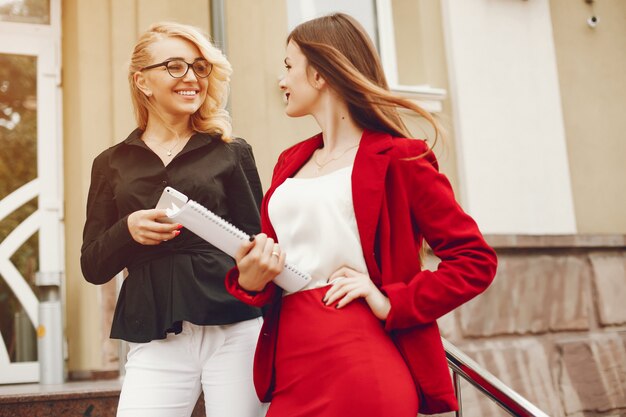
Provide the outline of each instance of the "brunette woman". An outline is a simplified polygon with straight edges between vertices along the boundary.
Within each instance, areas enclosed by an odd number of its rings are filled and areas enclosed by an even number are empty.
[[[299,24],[288,37],[285,64],[288,72],[280,84],[288,100],[286,112],[290,117],[314,116],[322,132],[284,151],[278,159],[270,188],[264,198],[261,211],[262,231],[252,242],[243,245],[236,257],[237,267],[228,274],[227,287],[238,298],[254,306],[268,305],[255,360],[255,383],[259,397],[271,402],[267,417],[319,417],[372,416],[415,417],[418,411],[431,414],[452,410],[457,407],[436,320],[484,290],[494,278],[497,256],[484,240],[475,222],[458,206],[447,178],[438,172],[436,159],[425,141],[413,139],[397,113],[400,106],[426,119],[438,133],[438,125],[426,111],[389,91],[378,57],[362,26],[346,14],[335,14]],[[287,257],[290,262],[311,273],[314,279],[305,289],[286,295],[271,281],[281,270]],[[419,257],[425,240],[442,261],[436,271],[423,270]]]

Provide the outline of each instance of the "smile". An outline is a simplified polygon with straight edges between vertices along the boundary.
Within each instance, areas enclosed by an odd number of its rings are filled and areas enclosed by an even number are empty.
[[[180,95],[187,96],[194,96],[198,94],[198,92],[194,90],[183,90],[175,92]]]

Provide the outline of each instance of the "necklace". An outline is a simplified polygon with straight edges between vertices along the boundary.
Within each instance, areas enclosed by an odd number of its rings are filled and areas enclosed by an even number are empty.
[[[147,140],[152,143],[153,143],[161,148],[166,151],[166,154],[168,157],[172,157],[174,149],[176,149],[181,141],[182,137],[180,135],[174,144],[171,148],[168,148],[160,143],[157,142],[151,139]]]
[[[168,149],[168,148],[164,146],[157,142],[152,141],[152,143],[154,143],[158,146],[165,150],[168,157],[170,157],[172,156],[172,152],[178,145],[180,141],[180,136],[172,147]]]
[[[323,163],[319,163],[317,159],[317,154],[316,152],[313,156],[313,161],[317,167],[317,172],[319,173],[325,166],[334,161],[335,161],[343,156],[349,151],[359,146],[359,142],[357,144],[346,149],[338,155],[334,157],[329,159]]]

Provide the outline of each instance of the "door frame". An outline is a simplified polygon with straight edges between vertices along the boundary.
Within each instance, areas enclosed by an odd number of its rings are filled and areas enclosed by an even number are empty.
[[[5,54],[34,56],[37,61],[37,178],[19,188],[0,201],[0,220],[33,198],[38,197],[38,209],[19,225],[0,244],[0,279],[4,279],[20,302],[33,325],[37,328],[39,324],[39,301],[26,281],[9,260],[12,255],[32,234],[39,233],[39,272],[64,275],[63,176],[61,77],[61,30],[60,19],[61,7],[60,0],[50,0],[50,24],[32,24],[0,21],[0,53]],[[0,384],[35,382],[39,381],[39,362],[10,362],[4,339],[0,338]],[[64,288],[60,288],[61,297],[64,301]]]

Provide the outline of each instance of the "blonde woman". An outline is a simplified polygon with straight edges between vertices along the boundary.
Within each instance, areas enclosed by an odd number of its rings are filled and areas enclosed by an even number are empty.
[[[345,14],[333,14],[299,24],[288,36],[285,61],[286,73],[280,85],[287,99],[286,114],[292,117],[313,116],[322,132],[284,151],[278,159],[271,185],[264,198],[261,211],[262,231],[252,242],[243,245],[236,257],[238,266],[226,277],[229,291],[248,304],[268,307],[255,358],[255,385],[260,398],[271,402],[267,417],[380,417],[415,417],[419,411],[426,414],[447,412],[457,407],[436,320],[484,290],[495,276],[496,253],[486,244],[475,222],[456,203],[448,180],[438,172],[434,156],[425,141],[412,139],[397,112],[398,106],[423,117],[439,130],[431,116],[413,103],[389,92],[376,50],[360,24]],[[312,274],[314,280],[300,292],[285,294],[271,281],[281,270],[286,259]],[[419,256],[425,240],[442,261],[436,271],[423,270]]]
[[[83,273],[88,282],[102,285],[126,267],[128,273],[119,295],[110,337],[131,342],[117,416],[190,416],[202,389],[208,417],[236,417],[261,415],[261,404],[254,394],[251,369],[255,345],[261,325],[260,310],[240,302],[227,293],[224,284],[225,273],[235,264],[232,259],[181,226],[158,222],[165,212],[154,208],[163,189],[172,186],[249,233],[257,233],[260,229],[258,207],[262,192],[251,149],[245,141],[232,137],[228,112],[224,110],[231,70],[230,64],[199,30],[189,26],[167,22],[155,24],[141,36],[133,52],[128,74],[137,127],[125,140],[101,153],[93,162],[81,259]]]

